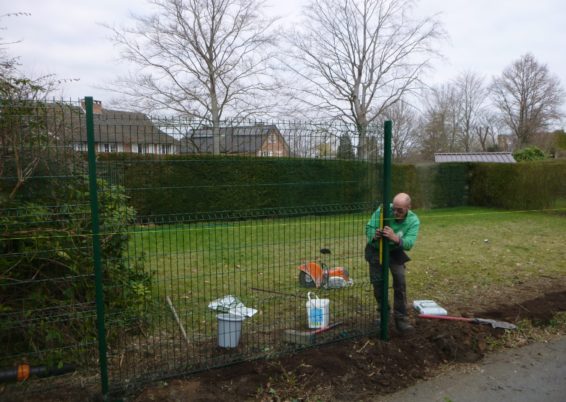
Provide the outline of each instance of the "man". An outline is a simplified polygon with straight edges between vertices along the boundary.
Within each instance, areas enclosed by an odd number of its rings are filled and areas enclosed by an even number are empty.
[[[405,273],[405,263],[411,259],[404,253],[412,248],[417,238],[420,225],[417,215],[411,211],[411,200],[409,195],[405,193],[398,193],[393,200],[390,217],[394,218],[381,232],[379,226],[380,208],[375,211],[366,225],[367,244],[365,250],[365,258],[369,265],[370,277],[378,307],[378,318],[379,316],[383,282],[382,267],[379,261],[379,239],[383,237],[383,241],[389,241],[390,256],[389,260],[390,270],[393,278],[394,300],[394,314],[396,329],[402,333],[408,333],[414,330],[409,321],[407,311],[407,303]]]

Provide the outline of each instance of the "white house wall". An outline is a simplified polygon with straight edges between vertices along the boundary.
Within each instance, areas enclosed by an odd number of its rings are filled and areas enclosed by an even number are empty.
[[[177,147],[172,144],[138,144],[136,143],[132,144],[114,143],[95,143],[95,151],[98,153],[109,153],[118,152],[122,153],[125,152],[145,154],[177,154]],[[81,142],[79,143],[73,143],[73,150],[77,151],[87,152],[88,147],[86,142]]]

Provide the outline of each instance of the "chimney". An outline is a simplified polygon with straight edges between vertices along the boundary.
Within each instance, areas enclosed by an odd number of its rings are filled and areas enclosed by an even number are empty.
[[[93,105],[93,114],[102,114],[102,102],[97,100],[94,100]]]
[[[97,100],[94,100],[93,103],[93,114],[102,114],[102,102]],[[81,105],[84,110],[86,106],[84,100],[85,99],[81,100]]]

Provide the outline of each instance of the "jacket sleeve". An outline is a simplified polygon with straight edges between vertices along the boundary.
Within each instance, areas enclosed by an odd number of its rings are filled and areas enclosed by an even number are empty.
[[[375,234],[376,229],[379,227],[380,208],[378,208],[372,215],[367,224],[366,225],[366,233],[367,241],[369,244],[372,240]]]
[[[420,222],[416,215],[414,220],[403,235],[402,238],[402,246],[404,250],[410,250],[414,245],[416,241],[420,226]]]

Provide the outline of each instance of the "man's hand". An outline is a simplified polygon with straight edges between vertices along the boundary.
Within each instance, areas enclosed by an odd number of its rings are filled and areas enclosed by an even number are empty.
[[[376,237],[378,237],[377,232],[379,231],[379,237],[383,236],[383,237],[387,238],[395,243],[399,244],[400,242],[400,238],[395,233],[391,227],[387,226],[385,226],[382,231],[376,230]]]
[[[383,233],[382,232],[379,228],[376,228],[374,236],[374,240],[376,240],[382,237]]]

